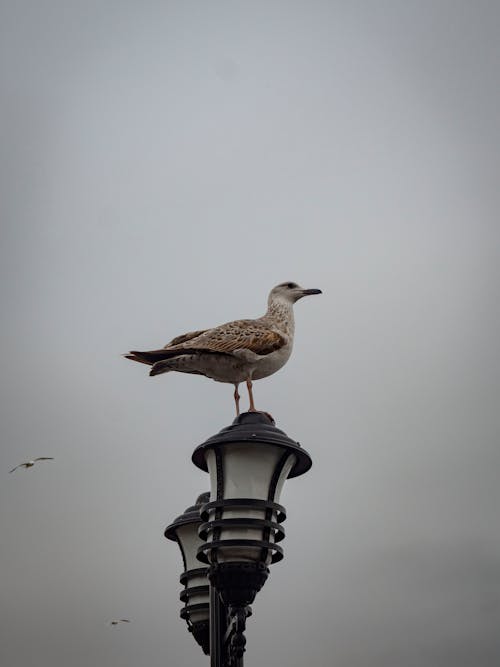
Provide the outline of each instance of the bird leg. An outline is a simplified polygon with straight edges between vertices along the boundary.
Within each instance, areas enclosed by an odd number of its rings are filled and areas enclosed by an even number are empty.
[[[252,383],[251,379],[247,379],[246,383],[249,396],[250,403],[249,412],[257,412],[256,408],[255,408],[252,389]]]
[[[260,412],[268,417],[273,424],[274,426],[275,421],[271,414],[267,412],[258,411],[255,407],[253,396],[252,387],[252,381],[248,378],[246,382],[248,391],[250,402],[249,412]]]
[[[235,382],[234,401],[235,399],[236,409],[236,416],[239,416],[240,412],[239,408],[240,394],[239,395],[238,388],[239,384]]]

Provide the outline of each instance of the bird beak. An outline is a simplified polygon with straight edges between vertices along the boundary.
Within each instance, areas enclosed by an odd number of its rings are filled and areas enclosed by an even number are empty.
[[[303,289],[302,292],[302,296],[311,295],[320,294],[323,292],[319,289],[313,288],[309,289]]]

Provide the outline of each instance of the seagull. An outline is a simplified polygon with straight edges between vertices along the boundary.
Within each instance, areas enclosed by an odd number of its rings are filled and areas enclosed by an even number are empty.
[[[55,460],[54,459],[53,457],[39,457],[35,459],[25,462],[22,463],[17,466],[8,472],[12,473],[17,469],[23,467],[26,469],[33,467],[37,461],[51,460]]]
[[[110,620],[107,624],[115,626],[121,623],[130,623],[131,621],[127,619],[118,619],[114,620]]]
[[[236,406],[236,416],[240,414],[239,405],[240,397],[238,389],[240,383],[246,382],[250,404],[249,412],[256,412],[251,382],[270,376],[281,368],[288,360],[292,351],[294,332],[293,304],[303,297],[321,293],[320,289],[304,289],[294,282],[284,282],[273,288],[269,294],[267,313],[258,319],[247,319],[232,321],[210,329],[194,331],[176,337],[161,349],[146,351],[130,351],[124,357],[151,366],[150,377],[173,371],[203,375],[216,381],[235,385],[234,398]]]

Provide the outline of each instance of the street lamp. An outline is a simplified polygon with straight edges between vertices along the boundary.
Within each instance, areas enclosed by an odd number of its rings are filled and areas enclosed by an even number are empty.
[[[282,431],[276,428],[272,419],[264,413],[248,412],[237,417],[231,426],[225,428],[195,449],[192,458],[194,464],[210,474],[210,498],[200,499],[201,506],[199,516],[202,522],[198,529],[199,541],[196,552],[198,560],[207,565],[207,574],[210,585],[210,651],[212,667],[241,667],[246,642],[244,634],[247,617],[251,614],[250,605],[269,576],[269,565],[283,559],[283,550],[278,543],[286,536],[282,524],[286,517],[285,508],[279,504],[280,494],[285,480],[305,473],[313,465],[310,456]]]
[[[185,604],[181,610],[180,615],[186,622],[190,631],[205,654],[209,654],[210,637],[209,632],[209,582],[207,577],[208,567],[201,567],[196,558],[198,548],[202,543],[198,535],[198,529],[201,524],[200,515],[200,508],[209,500],[209,492],[200,495],[194,506],[190,507],[170,525],[166,529],[164,533],[165,537],[178,543],[183,560],[184,570],[180,577],[180,582],[185,586],[180,594],[180,598]]]

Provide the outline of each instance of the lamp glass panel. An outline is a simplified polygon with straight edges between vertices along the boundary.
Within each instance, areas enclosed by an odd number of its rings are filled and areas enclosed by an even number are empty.
[[[276,486],[274,497],[274,502],[280,503],[280,498],[284,483],[296,462],[297,458],[295,454],[290,454],[290,455],[284,465]]]
[[[284,452],[283,448],[272,445],[257,443],[231,443],[231,445],[221,447],[223,463],[223,499],[242,498],[268,500],[270,484],[275,470]],[[219,562],[236,561],[257,561],[261,559],[262,549],[253,547],[221,547],[218,551],[217,558]],[[222,529],[219,539],[263,540],[263,528],[236,528]],[[265,511],[249,508],[237,508],[223,510],[222,518],[265,519]],[[208,450],[206,457],[211,479],[211,500],[216,500],[217,482],[217,474],[214,450]],[[295,454],[290,454],[280,475],[276,489],[275,500],[277,502],[284,482],[296,460]],[[215,512],[211,511],[210,521],[215,518]],[[208,535],[208,542],[213,539],[212,534]],[[271,560],[271,552],[269,552],[267,562]],[[272,533],[268,541],[273,542]]]
[[[189,577],[188,587],[208,586],[209,584],[207,573]],[[189,615],[191,622],[195,622],[209,619],[209,609],[207,605],[207,608],[196,611],[191,611]],[[190,596],[188,604],[191,605],[202,603],[209,605],[209,593],[207,593]],[[197,568],[202,564],[197,560]]]
[[[186,570],[189,570],[199,568],[201,564],[196,557],[197,550],[203,543],[198,534],[198,528],[200,524],[192,522],[178,527],[176,531],[177,537],[184,553]]]

